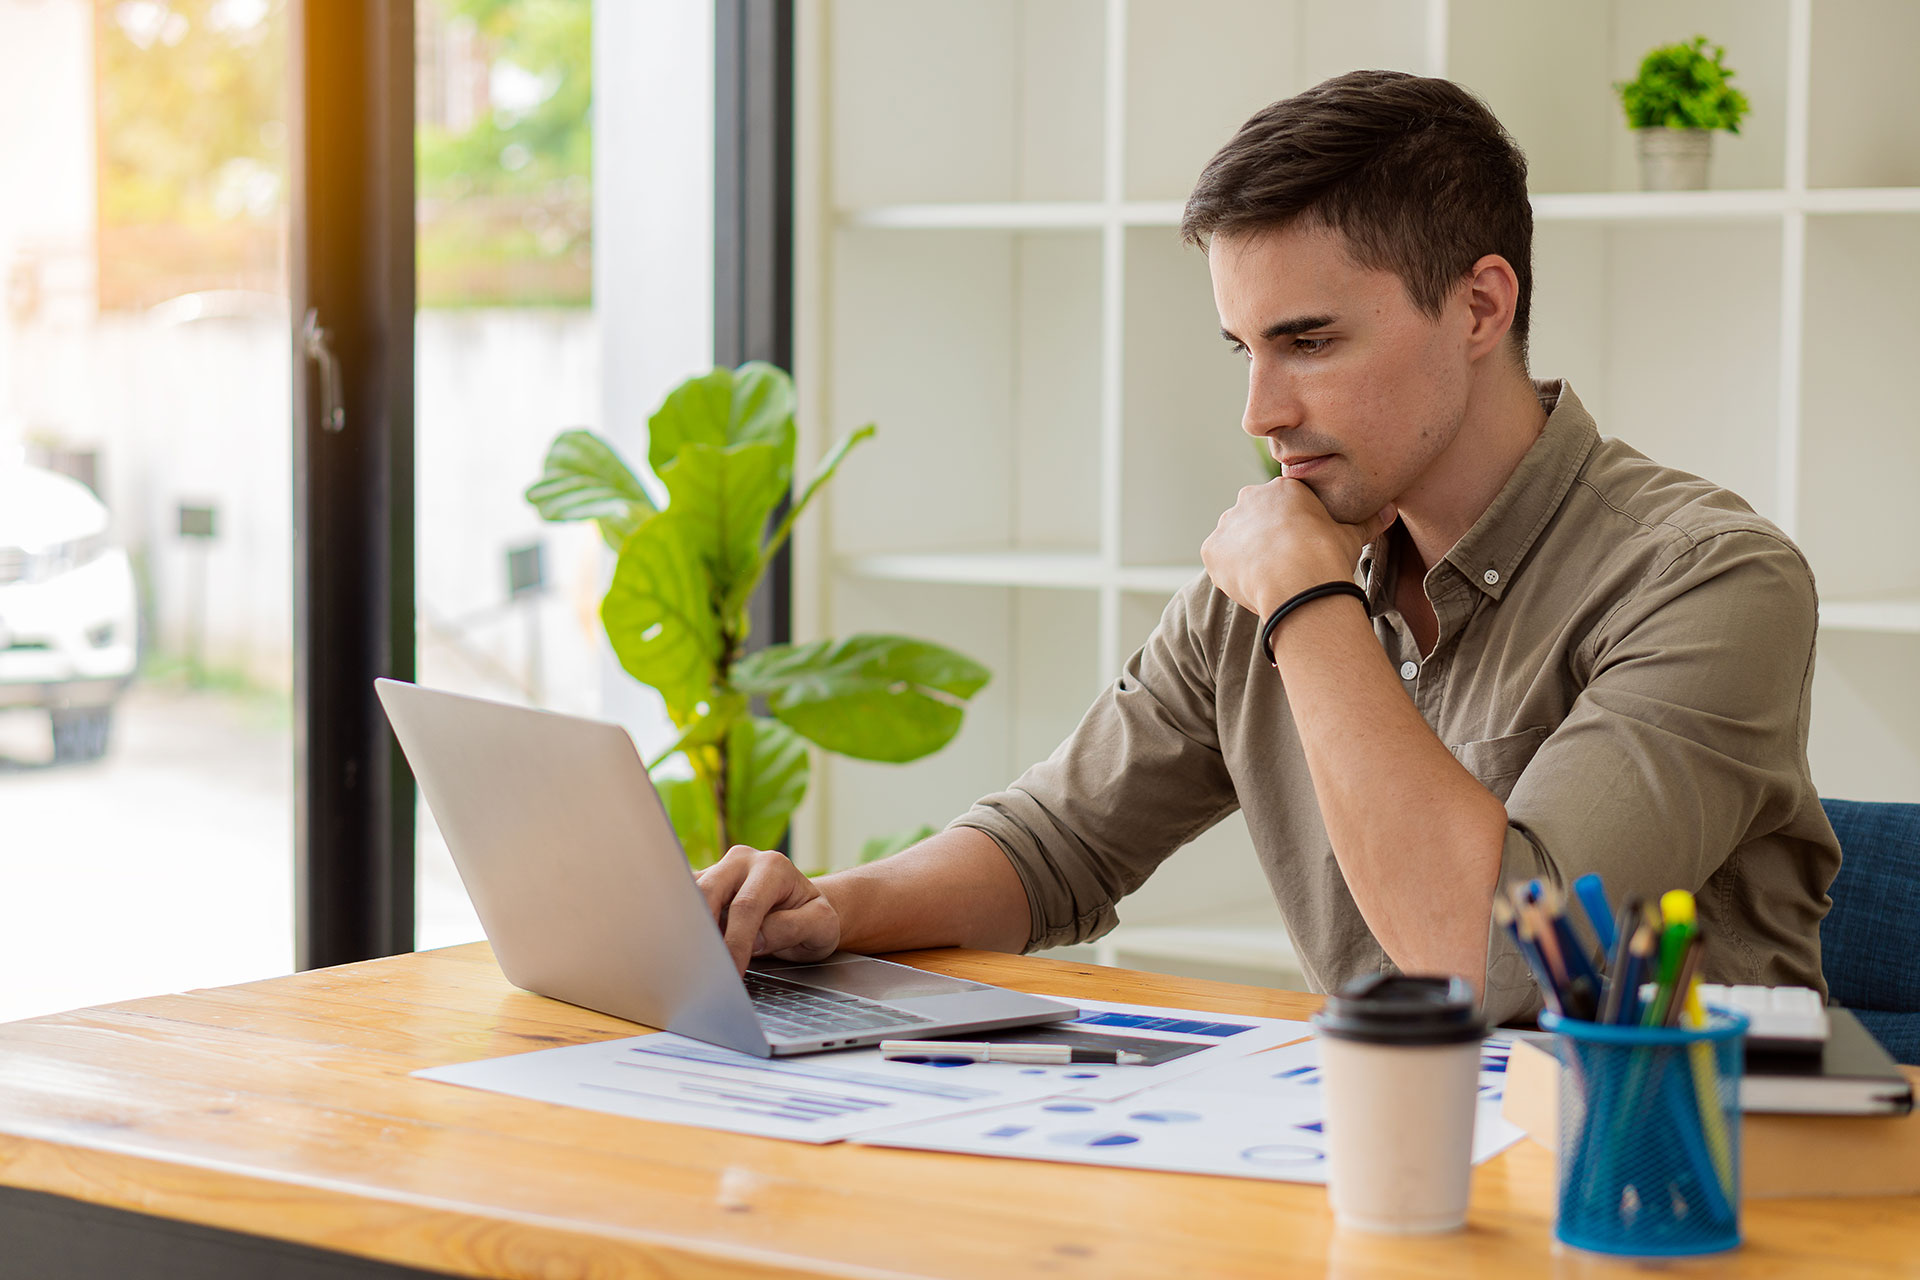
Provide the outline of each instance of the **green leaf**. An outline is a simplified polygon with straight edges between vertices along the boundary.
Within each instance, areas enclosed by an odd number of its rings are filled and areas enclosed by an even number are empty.
[[[859,634],[837,643],[826,640],[803,646],[774,646],[747,656],[734,665],[729,677],[741,692],[764,695],[774,716],[824,748],[861,759],[898,763],[918,759],[941,748],[958,732],[963,714],[959,703],[970,698],[991,679],[985,666],[938,644],[891,635]]]
[[[706,444],[721,448],[746,443],[773,444],[784,463],[783,487],[790,478],[796,438],[794,394],[790,378],[776,366],[762,362],[750,362],[733,371],[721,368],[687,380],[674,390],[650,420],[649,463],[657,475],[689,444]]]
[[[1631,128],[1655,127],[1721,129],[1736,133],[1750,106],[1746,96],[1729,83],[1735,73],[1724,65],[1725,48],[1708,45],[1705,36],[1695,36],[1692,40],[1654,48],[1643,58],[1634,81],[1614,83]]]
[[[708,572],[716,599],[731,600],[742,581],[754,573],[759,561],[761,539],[773,509],[787,490],[789,470],[776,445],[750,442],[726,447],[690,442],[659,474],[670,490],[670,510],[680,517]]]
[[[705,698],[716,677],[721,648],[718,624],[711,606],[712,583],[685,518],[675,509],[648,518],[623,542],[612,582],[601,606],[601,617],[616,656],[630,675],[662,692],[677,724],[685,723],[695,705]]]
[[[873,862],[892,855],[936,834],[936,827],[924,824],[917,828],[872,838],[863,843],[859,857],[861,864]]]
[[[683,724],[681,734],[646,764],[650,772],[676,754],[692,749],[712,746],[722,741],[735,720],[748,714],[748,698],[738,693],[710,693],[705,700],[696,703],[692,708],[692,718]]]
[[[678,836],[690,866],[696,870],[709,866],[718,860],[723,851],[718,848],[718,829],[712,793],[701,781],[690,778],[655,778],[654,783],[660,795],[668,818]]]
[[[805,741],[778,721],[756,717],[744,717],[735,721],[728,732],[726,746],[728,834],[731,841],[761,849],[776,848],[787,830],[792,814],[804,797],[811,772]]]
[[[768,554],[777,549],[794,523],[808,506],[818,490],[830,480],[851,450],[877,433],[877,427],[871,422],[848,433],[831,448],[790,508],[780,527],[768,543]]]
[[[749,575],[736,580],[726,599],[726,614],[730,617],[744,607],[747,598],[817,491],[832,478],[838,467],[852,448],[873,436],[877,429],[873,424],[866,424],[843,437],[828,453],[797,499],[789,507],[779,525],[758,550],[757,558]]]
[[[607,543],[616,550],[637,525],[657,509],[637,477],[611,446],[588,430],[574,429],[560,433],[549,448],[541,476],[523,495],[546,521],[559,522],[595,519]]]

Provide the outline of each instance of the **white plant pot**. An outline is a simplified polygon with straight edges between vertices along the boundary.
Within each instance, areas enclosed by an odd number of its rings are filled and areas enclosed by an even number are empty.
[[[1702,190],[1707,188],[1712,145],[1712,131],[1703,129],[1681,129],[1658,127],[1636,130],[1642,189],[1648,191]]]

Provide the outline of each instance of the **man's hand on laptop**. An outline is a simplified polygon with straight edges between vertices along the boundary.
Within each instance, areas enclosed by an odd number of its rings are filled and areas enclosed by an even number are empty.
[[[721,931],[737,968],[744,973],[752,958],[768,954],[785,960],[806,962],[823,959],[839,947],[841,923],[832,903],[784,854],[736,845],[717,863],[696,874],[696,881]]]

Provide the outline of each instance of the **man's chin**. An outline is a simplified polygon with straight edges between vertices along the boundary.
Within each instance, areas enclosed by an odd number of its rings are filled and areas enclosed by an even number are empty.
[[[1331,491],[1316,486],[1310,481],[1305,481],[1309,488],[1313,490],[1331,517],[1341,524],[1354,525],[1362,523],[1379,511],[1381,504],[1365,506],[1366,498],[1335,490]]]

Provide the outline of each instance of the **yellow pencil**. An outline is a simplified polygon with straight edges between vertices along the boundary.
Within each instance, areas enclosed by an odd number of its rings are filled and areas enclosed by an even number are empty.
[[[1697,1104],[1712,1160],[1723,1188],[1730,1197],[1733,1191],[1731,1146],[1716,1087],[1717,1072],[1714,1048],[1706,1042],[1697,1042],[1689,1046],[1689,1058]],[[1684,923],[1695,927],[1694,941],[1673,1000],[1683,1010],[1685,1025],[1696,1028],[1706,1025],[1706,1016],[1694,976],[1700,966],[1705,937],[1698,932],[1696,904],[1691,893],[1678,889],[1662,896],[1662,913],[1668,923]]]

